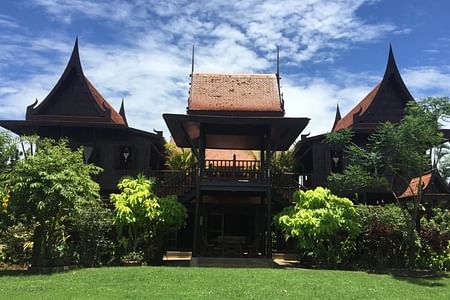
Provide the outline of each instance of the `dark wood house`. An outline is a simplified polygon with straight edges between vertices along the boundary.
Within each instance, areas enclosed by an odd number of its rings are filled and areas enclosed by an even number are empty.
[[[392,47],[390,47],[387,64],[383,78],[364,98],[343,117],[341,117],[339,105],[336,110],[336,116],[331,131],[334,132],[346,128],[351,129],[354,133],[353,142],[360,146],[366,145],[370,134],[374,133],[377,127],[381,124],[387,121],[394,123],[399,123],[405,115],[406,102],[415,101],[408,90],[402,79],[394,58]],[[301,175],[301,182],[307,188],[313,188],[319,186],[327,186],[327,176],[331,173],[341,172],[345,166],[346,160],[341,149],[337,148],[333,148],[323,143],[326,133],[311,137],[303,136],[300,142],[296,144],[295,154],[296,168]],[[373,201],[392,199],[392,195],[386,190],[367,190],[361,191],[362,201],[370,203]]]
[[[112,107],[85,76],[80,61],[77,38],[70,59],[61,77],[46,98],[38,104],[38,101],[27,107],[25,120],[1,120],[0,125],[19,135],[29,135],[36,134],[40,136],[55,139],[67,138],[70,146],[73,150],[83,145],[85,161],[101,166],[104,170],[96,179],[101,187],[102,194],[107,197],[111,191],[115,191],[119,179],[126,175],[134,176],[139,173],[150,174],[150,170],[157,170],[163,167],[164,161],[164,140],[161,133],[151,133],[129,127],[127,122],[123,100],[119,113]]]
[[[179,199],[187,206],[190,216],[187,228],[178,233],[178,248],[193,249],[193,256],[264,257],[270,258],[272,254],[272,216],[290,203],[293,191],[299,188],[298,180],[273,168],[271,162],[274,152],[288,149],[308,123],[308,118],[284,118],[284,105],[280,90],[278,74],[252,74],[196,73],[192,72],[191,77],[191,85],[186,114],[164,114],[163,116],[174,140],[179,147],[190,148],[197,157],[198,162],[192,171],[183,171],[178,187]],[[167,185],[173,185],[175,181],[168,180]]]

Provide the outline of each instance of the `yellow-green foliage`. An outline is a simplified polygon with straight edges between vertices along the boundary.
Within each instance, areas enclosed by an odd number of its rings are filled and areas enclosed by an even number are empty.
[[[115,207],[115,224],[118,225],[120,233],[125,236],[123,229],[128,229],[127,236],[131,243],[133,252],[144,244],[155,238],[159,234],[163,233],[170,228],[178,229],[182,227],[187,216],[186,208],[181,204],[172,196],[162,198],[158,198],[152,191],[153,181],[141,175],[136,178],[123,178],[118,185],[122,193],[109,195]]]
[[[345,253],[340,253],[340,251],[346,251],[353,246],[352,239],[360,233],[360,226],[357,218],[357,214],[352,202],[346,198],[341,198],[333,194],[327,189],[319,187],[314,190],[305,191],[297,191],[294,195],[295,206],[288,207],[275,217],[275,222],[287,236],[296,240],[300,249],[310,251],[317,258],[324,258],[329,261],[342,258]]]

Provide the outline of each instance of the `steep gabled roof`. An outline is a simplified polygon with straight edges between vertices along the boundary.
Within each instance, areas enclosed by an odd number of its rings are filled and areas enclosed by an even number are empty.
[[[354,129],[361,128],[368,128],[373,129],[381,123],[388,121],[396,123],[400,121],[404,115],[404,110],[407,102],[414,100],[403,81],[397,67],[391,46],[390,46],[387,65],[383,78],[353,109],[340,120],[334,124],[332,131],[337,131],[341,129],[348,128]]]
[[[450,196],[447,186],[443,182],[442,177],[435,171],[428,171],[420,176],[412,178],[404,192],[401,194],[400,199],[410,198],[417,195],[419,191],[419,187],[421,184],[421,190],[424,195],[447,195],[449,198]]]
[[[62,75],[55,86],[47,96],[40,104],[36,106],[37,101],[31,105],[27,107],[26,120],[55,120],[75,122],[94,122],[111,123],[123,125],[127,125],[126,119],[111,106],[85,76],[83,72],[80,60],[78,46],[78,38],[77,38],[69,61]]]
[[[279,90],[278,79],[276,74],[236,74],[214,73],[193,73],[187,111],[190,114],[225,114],[234,113],[279,116],[284,116],[284,107]]]

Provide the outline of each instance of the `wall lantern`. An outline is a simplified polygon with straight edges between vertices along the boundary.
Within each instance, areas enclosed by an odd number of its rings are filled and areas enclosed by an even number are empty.
[[[122,153],[123,159],[124,157],[124,161],[126,164],[129,157],[130,153],[130,152],[128,147],[125,147]]]
[[[335,167],[339,166],[338,165],[338,163],[340,159],[336,151],[334,151],[333,154],[332,159],[334,163]]]

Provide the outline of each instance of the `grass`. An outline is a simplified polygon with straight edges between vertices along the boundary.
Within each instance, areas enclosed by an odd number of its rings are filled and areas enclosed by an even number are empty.
[[[0,271],[0,299],[7,299],[450,299],[450,279],[448,274],[437,278],[416,278],[400,276],[373,274],[361,272],[297,269],[257,269],[203,268],[151,267],[112,267],[108,268],[81,269],[62,273],[43,275],[32,275],[22,271]]]

